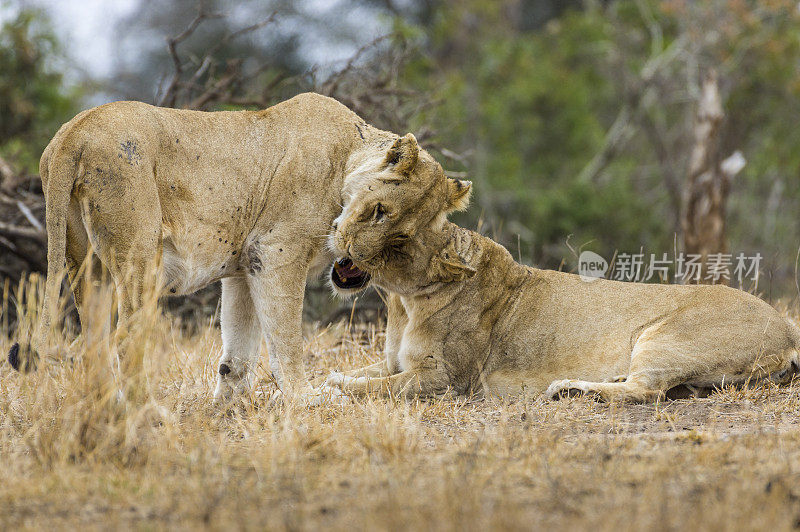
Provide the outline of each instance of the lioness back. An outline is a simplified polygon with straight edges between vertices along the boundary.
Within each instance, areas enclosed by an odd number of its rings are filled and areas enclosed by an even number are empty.
[[[97,227],[113,231],[120,217],[158,219],[166,277],[172,293],[190,293],[218,279],[238,273],[240,251],[256,223],[268,225],[291,210],[320,219],[311,231],[324,234],[340,203],[340,183],[318,181],[334,177],[358,138],[357,126],[364,122],[338,101],[316,94],[303,94],[264,110],[207,112],[156,107],[138,102],[114,102],[83,112],[64,126],[47,148],[42,159],[45,169],[55,149],[61,157],[74,157],[81,162],[72,201],[76,212],[82,203],[91,204]]]

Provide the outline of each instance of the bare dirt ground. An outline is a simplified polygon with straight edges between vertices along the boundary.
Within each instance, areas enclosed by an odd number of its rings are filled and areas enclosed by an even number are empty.
[[[177,324],[161,317],[144,326],[138,343],[146,368],[137,385],[136,399],[123,407],[98,391],[98,367],[88,353],[77,362],[56,364],[24,377],[2,365],[0,380],[0,528],[249,529],[539,529],[568,526],[584,529],[729,530],[737,529],[782,530],[800,527],[800,382],[784,388],[724,389],[707,397],[645,405],[600,404],[584,397],[551,402],[533,399],[512,401],[495,399],[400,402],[365,399],[351,404],[299,409],[266,406],[258,393],[227,412],[211,406],[214,371],[221,347],[219,331],[211,326],[187,336]],[[346,369],[377,361],[382,343],[381,332],[373,329],[356,336],[343,327],[310,334],[306,354],[309,371],[319,381],[332,369]],[[271,388],[263,371],[259,392]],[[6,354],[12,339],[2,338],[0,348]],[[61,349],[67,350],[67,338],[60,338]]]

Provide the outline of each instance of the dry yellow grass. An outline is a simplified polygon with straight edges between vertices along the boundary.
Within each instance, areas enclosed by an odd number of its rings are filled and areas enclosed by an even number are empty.
[[[364,399],[349,406],[326,406],[295,411],[266,407],[258,395],[223,413],[210,405],[214,370],[221,347],[219,331],[211,326],[187,336],[177,324],[149,309],[139,331],[131,331],[146,367],[132,394],[136,399],[122,408],[104,388],[99,351],[23,377],[4,365],[0,375],[0,529],[81,528],[345,529],[536,529],[566,525],[586,529],[789,529],[800,525],[800,383],[784,388],[726,389],[707,398],[642,405],[599,404],[583,397],[559,401],[447,400],[411,403]],[[378,360],[383,336],[377,329],[354,334],[341,327],[308,334],[306,357],[309,372],[319,381],[332,369],[348,369]],[[31,306],[23,313],[22,335],[35,316]],[[67,351],[68,337],[62,331],[54,335],[62,352]],[[13,339],[1,337],[0,348],[6,354]],[[262,389],[271,386],[262,372]]]

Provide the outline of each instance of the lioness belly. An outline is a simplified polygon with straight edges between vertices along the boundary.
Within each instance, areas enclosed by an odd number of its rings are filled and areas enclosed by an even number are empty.
[[[163,275],[163,284],[167,293],[175,295],[191,294],[213,282],[229,276],[242,275],[243,271],[239,264],[239,255],[237,251],[223,250],[215,250],[213,243],[206,240],[207,248],[202,250],[203,241],[193,246],[201,251],[192,251],[190,245],[177,245],[170,237],[165,237],[163,241],[162,255]]]

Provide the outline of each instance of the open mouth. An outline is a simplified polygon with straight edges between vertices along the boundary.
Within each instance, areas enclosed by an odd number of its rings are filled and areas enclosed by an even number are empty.
[[[331,279],[335,286],[341,289],[352,290],[362,288],[367,285],[370,280],[370,274],[361,270],[354,265],[351,259],[347,258],[340,258],[335,261],[331,270]]]

